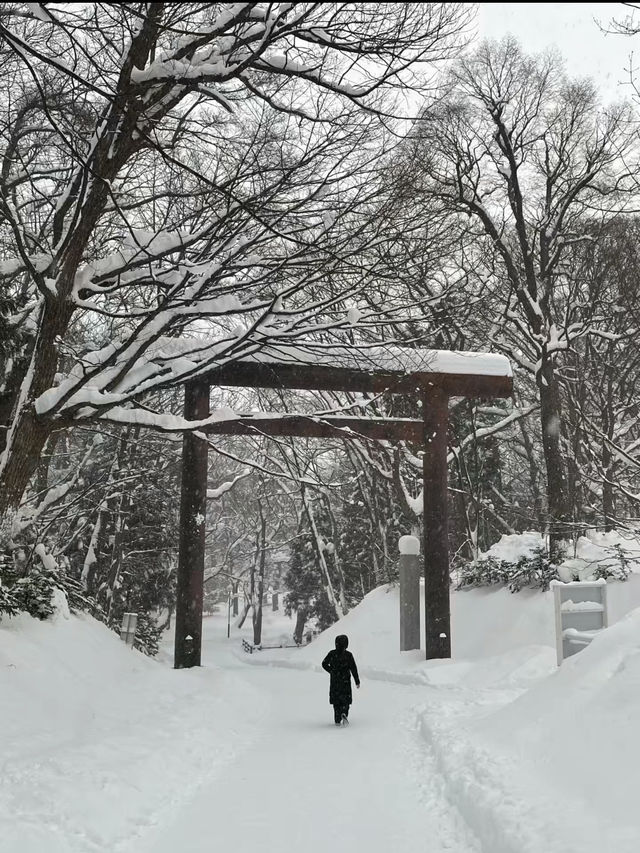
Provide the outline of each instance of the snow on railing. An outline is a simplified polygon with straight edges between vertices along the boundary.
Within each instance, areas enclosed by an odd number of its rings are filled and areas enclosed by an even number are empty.
[[[563,583],[555,580],[551,584],[554,595],[557,660],[559,666],[566,658],[578,652],[591,643],[595,636],[608,625],[607,611],[606,582],[602,579],[595,581]]]

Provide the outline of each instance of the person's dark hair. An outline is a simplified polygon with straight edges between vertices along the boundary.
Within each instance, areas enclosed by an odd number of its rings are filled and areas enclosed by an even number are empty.
[[[348,646],[349,641],[347,635],[338,635],[335,639],[335,646],[337,650],[346,650]]]

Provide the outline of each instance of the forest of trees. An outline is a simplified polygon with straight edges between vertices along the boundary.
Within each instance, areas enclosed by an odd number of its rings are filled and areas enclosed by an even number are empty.
[[[531,55],[513,39],[480,43],[472,39],[474,7],[458,3],[4,4],[0,10],[0,63],[5,84],[0,109],[0,614],[25,610],[42,617],[51,612],[54,587],[114,628],[128,609],[140,613],[139,644],[152,653],[174,609],[181,452],[183,383],[200,373],[259,352],[267,344],[302,352],[337,343],[357,350],[372,344],[503,353],[515,368],[513,400],[451,400],[449,437],[450,543],[453,569],[471,562],[503,534],[534,530],[548,534],[550,556],[589,528],[636,530],[640,524],[640,273],[640,100],[631,84],[615,104],[601,103],[597,80],[571,80],[557,54]],[[299,640],[305,625],[324,629],[375,587],[396,580],[398,536],[421,529],[422,448],[404,443],[271,438],[254,436],[210,436],[206,592],[211,605],[238,595],[238,619],[251,618],[259,642],[262,599],[268,590],[280,590]],[[211,421],[251,411],[420,417],[420,400],[390,395],[213,388]],[[632,19],[620,24],[621,56],[636,34]]]

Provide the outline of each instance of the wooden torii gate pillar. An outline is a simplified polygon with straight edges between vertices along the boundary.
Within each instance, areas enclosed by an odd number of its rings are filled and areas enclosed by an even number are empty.
[[[512,392],[511,370],[507,358],[473,353],[444,353],[453,358],[454,372],[427,370],[363,370],[320,364],[289,364],[240,361],[205,373],[185,384],[184,416],[186,420],[206,421],[209,415],[210,385],[304,389],[313,390],[386,392],[419,395],[422,402],[423,419],[373,419],[369,418],[244,415],[232,420],[203,425],[201,434],[287,435],[357,439],[400,440],[423,445],[423,549],[425,588],[425,646],[427,659],[451,657],[449,555],[448,548],[447,440],[449,397],[509,397]],[[198,667],[201,663],[202,618],[204,574],[208,444],[205,438],[191,432],[184,434],[181,487],[179,549],[175,627],[175,668]],[[492,369],[487,372],[474,372],[474,358],[488,360]]]

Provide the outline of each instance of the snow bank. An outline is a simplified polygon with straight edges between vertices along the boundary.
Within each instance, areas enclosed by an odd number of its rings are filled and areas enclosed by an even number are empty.
[[[543,534],[535,531],[529,531],[519,534],[503,534],[498,542],[491,546],[487,552],[481,553],[480,558],[486,557],[490,557],[496,560],[502,560],[515,563],[522,557],[530,557],[536,549],[544,548],[546,544],[546,540]]]
[[[640,816],[636,808],[640,744],[636,735],[640,710],[640,608],[640,589],[640,576],[632,575],[626,583],[608,583],[613,626],[595,638],[590,646],[555,668],[539,647],[531,645],[497,654],[497,641],[478,635],[478,652],[493,648],[494,656],[438,669],[445,677],[441,683],[471,689],[471,695],[461,690],[443,715],[438,701],[426,703],[420,716],[420,729],[435,755],[450,800],[455,802],[484,848],[497,853],[598,853],[605,850],[627,853],[637,850],[640,842]],[[463,600],[469,617],[475,608],[474,627],[492,617],[503,640],[510,644],[527,635],[532,641],[546,626],[553,607],[550,594],[530,593],[525,597],[489,592],[480,600],[478,590],[453,596],[454,627]],[[458,628],[459,648],[471,640],[462,624]]]
[[[497,853],[635,853],[640,842],[640,815],[636,807],[640,744],[636,734],[640,713],[640,608],[640,575],[631,575],[626,582],[608,582],[611,628],[599,635],[588,648],[566,661],[560,669],[555,666],[552,594],[531,591],[512,594],[503,589],[480,589],[452,592],[453,661],[423,661],[423,652],[398,652],[398,589],[382,587],[371,592],[359,606],[302,650],[254,654],[251,662],[316,670],[338,633],[347,633],[366,687],[367,678],[424,685],[424,704],[417,709],[418,727],[440,771],[448,800],[455,804],[484,849]],[[590,540],[588,547],[600,548],[604,543]]]
[[[480,724],[476,729],[517,754],[518,761],[532,764],[551,781],[560,796],[578,796],[622,824],[634,818],[636,846],[640,841],[640,818],[637,814],[637,782],[640,765],[640,741],[638,737],[638,721],[640,717],[640,608],[615,625],[598,635],[584,651],[565,661],[560,669],[505,708]]]
[[[249,725],[256,704],[254,692],[235,674],[201,669],[177,672],[126,647],[115,634],[90,618],[60,613],[54,621],[40,622],[26,615],[0,621],[0,731],[2,743],[2,771],[0,775],[0,853],[86,853],[93,850],[119,850],[144,835],[152,826],[161,826],[170,809],[190,798],[196,788],[221,771],[237,752],[247,746],[255,728]]]
[[[421,650],[399,652],[399,588],[386,586],[375,589],[344,618],[320,635],[313,643],[297,652],[296,657],[303,661],[320,659],[334,644],[335,636],[346,632],[359,665],[367,676],[390,678],[394,674],[412,677],[405,681],[441,684],[468,677],[471,669],[464,663],[494,656],[503,656],[503,666],[490,666],[484,674],[490,680],[505,678],[511,662],[516,668],[523,657],[516,650],[522,647],[537,646],[536,657],[541,657],[546,672],[553,663],[554,625],[552,600],[535,593],[514,595],[503,589],[452,592],[452,639],[454,664],[447,661],[425,662],[424,637]],[[424,600],[421,586],[421,623],[424,627]],[[526,655],[527,667],[531,663]]]
[[[574,579],[587,580],[592,578],[597,568],[607,568],[611,573],[621,568],[621,558],[625,560],[628,570],[633,573],[640,573],[640,539],[637,534],[620,530],[601,532],[594,530],[589,530],[568,547],[566,556],[560,567],[559,572],[563,581],[570,581]],[[536,549],[546,548],[546,538],[538,532],[530,531],[520,534],[506,534],[486,552],[480,554],[480,559],[490,557],[494,559],[516,563],[521,557],[531,557]]]
[[[399,592],[397,586],[381,586],[371,592],[341,620],[322,633],[310,644],[299,649],[280,649],[256,652],[248,662],[318,670],[323,657],[331,649],[338,634],[346,633],[363,676],[409,684],[454,685],[461,682],[467,686],[521,689],[556,669],[554,609],[552,593],[529,590],[513,593],[502,587],[454,590],[451,594],[452,632],[452,661],[425,661],[423,635],[421,650],[399,652]],[[640,604],[640,573],[623,582],[613,581],[608,582],[609,619],[612,624]],[[291,641],[293,621],[277,615],[264,612],[263,641],[265,645]],[[424,596],[421,584],[421,624],[424,629]],[[251,639],[245,629],[245,639]]]
[[[640,815],[637,809],[637,781],[640,762],[637,722],[640,712],[640,609],[600,634],[584,651],[566,661],[562,667],[498,710],[469,714],[469,707],[459,707],[460,716],[439,717],[428,705],[423,711],[420,729],[433,748],[450,797],[455,800],[485,849],[500,853],[600,853],[611,850],[617,853],[635,853],[640,841]]]

